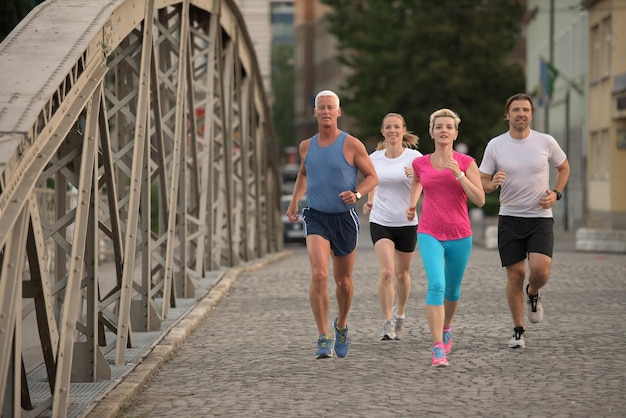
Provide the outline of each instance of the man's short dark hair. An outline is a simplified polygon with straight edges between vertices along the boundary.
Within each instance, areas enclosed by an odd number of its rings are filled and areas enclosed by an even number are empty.
[[[530,95],[523,93],[518,93],[508,98],[505,105],[505,118],[507,114],[512,102],[518,100],[525,100],[529,102],[531,107],[531,111],[535,112],[534,111],[534,107],[533,103],[532,98]]]

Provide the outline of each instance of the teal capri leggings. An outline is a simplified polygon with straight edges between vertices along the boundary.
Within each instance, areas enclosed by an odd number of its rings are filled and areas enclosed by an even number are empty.
[[[453,302],[459,301],[461,294],[461,284],[470,255],[472,246],[472,237],[455,240],[441,241],[428,234],[417,233],[419,249],[423,263],[428,284],[426,299],[426,304],[440,306],[444,304],[444,299]]]

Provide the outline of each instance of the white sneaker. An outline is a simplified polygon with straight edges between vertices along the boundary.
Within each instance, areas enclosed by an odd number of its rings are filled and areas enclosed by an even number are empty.
[[[543,308],[539,292],[534,296],[528,295],[528,289],[529,285],[527,285],[526,289],[528,309],[528,318],[531,323],[538,323],[542,320],[543,316]]]
[[[383,329],[381,335],[381,340],[394,340],[396,337],[395,327],[393,321],[394,320],[386,320],[383,325]]]
[[[405,316],[401,317],[396,313],[396,308],[394,305],[392,316],[394,324],[395,330],[395,339],[400,341],[403,337],[405,328],[404,327]]]
[[[515,327],[514,330],[513,336],[509,342],[509,347],[512,348],[525,348],[525,332],[523,328],[521,327]]]

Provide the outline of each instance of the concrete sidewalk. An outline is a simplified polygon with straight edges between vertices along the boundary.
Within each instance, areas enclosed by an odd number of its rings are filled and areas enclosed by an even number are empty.
[[[579,253],[561,250],[557,242],[552,278],[543,293],[545,317],[541,324],[527,324],[527,348],[515,350],[506,347],[513,329],[504,295],[505,279],[496,251],[475,246],[465,277],[462,300],[453,328],[454,343],[449,368],[440,369],[430,366],[430,339],[424,312],[426,286],[419,253],[414,257],[406,336],[402,341],[378,341],[382,320],[377,295],[377,262],[366,227],[362,233],[355,269],[355,295],[349,320],[351,344],[347,359],[315,360],[317,333],[308,300],[310,267],[304,246],[288,246],[288,251],[258,264],[256,268],[227,275],[118,386],[84,412],[90,417],[120,416],[127,417],[284,416],[303,417],[323,415],[351,417],[444,416],[577,416],[626,417],[626,279],[626,258],[622,255]],[[336,315],[334,284],[331,279],[331,318]]]

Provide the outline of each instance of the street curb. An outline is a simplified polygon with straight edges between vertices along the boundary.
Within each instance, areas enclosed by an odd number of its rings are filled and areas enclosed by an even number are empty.
[[[80,417],[105,417],[112,418],[116,417],[130,401],[158,371],[165,362],[170,359],[187,338],[201,323],[236,281],[239,275],[244,272],[253,271],[278,261],[290,255],[292,251],[283,251],[278,253],[270,254],[263,258],[242,266],[234,267],[226,271],[216,284],[181,316],[176,324],[163,334],[151,350],[137,362],[133,369],[117,382],[112,382],[111,388],[98,399],[82,411]]]

